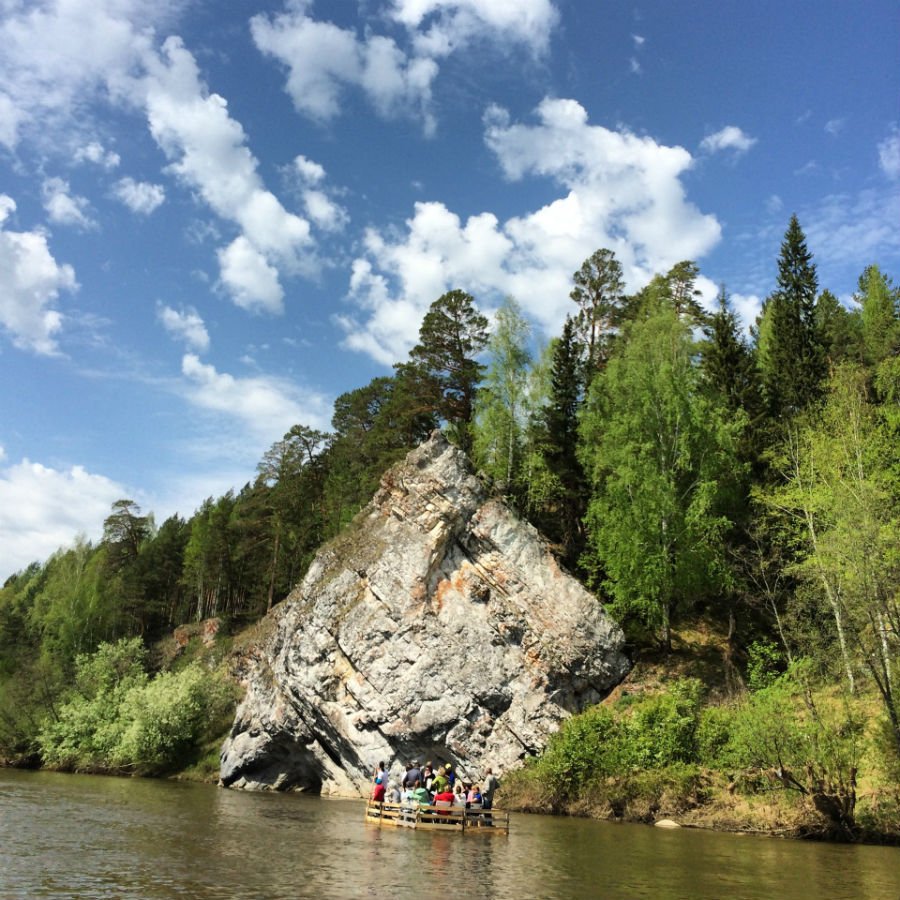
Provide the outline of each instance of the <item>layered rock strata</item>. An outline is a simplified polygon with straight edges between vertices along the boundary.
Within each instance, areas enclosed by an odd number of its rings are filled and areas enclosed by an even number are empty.
[[[354,795],[367,791],[374,765],[382,759],[397,772],[408,759],[452,761],[464,775],[480,778],[486,765],[503,772],[541,749],[566,716],[602,699],[628,671],[621,632],[590,593],[559,567],[546,542],[500,500],[490,497],[461,452],[438,433],[385,474],[379,492],[342,535],[321,549],[302,583],[271,614],[265,639],[254,649],[243,673],[247,691],[221,755],[221,784],[248,789],[298,789]]]

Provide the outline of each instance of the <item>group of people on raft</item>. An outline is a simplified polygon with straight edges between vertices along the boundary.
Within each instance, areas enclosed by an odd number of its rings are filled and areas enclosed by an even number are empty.
[[[372,800],[381,803],[403,803],[429,805],[449,803],[455,806],[488,810],[492,809],[494,793],[499,787],[499,781],[490,768],[486,769],[483,785],[474,782],[466,783],[457,775],[450,762],[434,768],[430,760],[421,768],[417,759],[407,764],[399,785],[389,778],[384,762],[379,762],[373,778]]]

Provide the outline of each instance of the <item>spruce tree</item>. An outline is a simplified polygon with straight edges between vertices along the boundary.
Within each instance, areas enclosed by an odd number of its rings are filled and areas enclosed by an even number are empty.
[[[760,344],[760,362],[765,395],[770,415],[776,419],[793,416],[820,398],[825,369],[825,360],[816,315],[817,276],[815,266],[797,217],[793,214],[782,243],[778,264],[777,290],[765,301],[762,316],[768,318],[765,344]]]
[[[761,412],[761,392],[756,364],[752,351],[742,336],[739,322],[723,285],[717,299],[717,310],[709,319],[709,335],[702,351],[702,365],[706,380],[723,399],[728,409],[733,413],[744,410],[752,423]]]
[[[577,340],[575,321],[568,316],[560,339],[556,345],[552,363],[550,400],[544,412],[545,438],[544,458],[559,487],[556,533],[549,535],[561,544],[563,558],[572,568],[576,565],[584,544],[583,518],[586,507],[584,473],[577,454],[579,434],[579,415],[583,398],[583,383],[584,349]]]

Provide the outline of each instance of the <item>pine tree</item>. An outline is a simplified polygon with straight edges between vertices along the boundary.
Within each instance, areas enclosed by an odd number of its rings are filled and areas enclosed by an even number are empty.
[[[584,376],[589,382],[595,372],[603,368],[608,357],[612,338],[620,318],[623,299],[624,282],[622,268],[613,251],[606,249],[599,249],[587,259],[573,276],[575,286],[569,295],[580,308],[576,323],[578,337],[586,349],[587,362]]]
[[[410,353],[410,362],[397,367],[398,374],[408,379],[424,414],[432,412],[448,424],[450,433],[465,452],[471,451],[471,423],[476,392],[484,367],[475,359],[488,342],[488,320],[478,312],[471,295],[461,290],[451,290],[432,303],[420,327],[419,342]]]

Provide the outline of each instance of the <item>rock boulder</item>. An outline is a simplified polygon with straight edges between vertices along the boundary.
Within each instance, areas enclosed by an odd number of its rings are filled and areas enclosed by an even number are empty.
[[[354,795],[367,791],[374,765],[382,759],[398,773],[409,759],[451,761],[466,776],[481,777],[485,765],[502,772],[542,749],[566,716],[602,699],[628,672],[621,631],[607,616],[596,599],[560,568],[545,541],[499,499],[491,498],[459,450],[438,433],[385,474],[378,493],[347,530],[319,552],[302,583],[273,611],[263,629],[268,634],[253,650],[243,673],[247,691],[221,755],[221,784],[248,789],[299,789]]]

